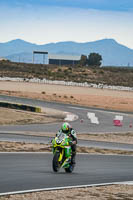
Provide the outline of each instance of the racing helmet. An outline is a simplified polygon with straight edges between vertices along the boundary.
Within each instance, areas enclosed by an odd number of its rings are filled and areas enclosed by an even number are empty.
[[[71,127],[69,123],[66,122],[62,124],[61,128],[62,132],[68,134],[70,130]]]

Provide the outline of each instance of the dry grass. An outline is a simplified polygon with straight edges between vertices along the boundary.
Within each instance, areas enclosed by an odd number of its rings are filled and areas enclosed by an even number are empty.
[[[95,83],[101,83],[109,85],[113,85],[132,86],[133,73],[133,69],[125,67],[127,68],[120,67],[122,68],[114,67],[104,67],[100,68],[88,67],[81,66],[80,64],[76,66],[66,66],[48,65],[37,64],[17,63],[9,62],[3,61],[5,62],[0,62],[0,76],[11,77],[16,77],[31,78],[35,77],[40,79],[45,78],[53,80],[61,80],[82,82]]]
[[[0,152],[52,152],[52,150],[50,146],[51,145],[45,144],[35,144],[31,143],[19,142],[4,142],[4,141],[2,142],[1,140],[0,145]]]

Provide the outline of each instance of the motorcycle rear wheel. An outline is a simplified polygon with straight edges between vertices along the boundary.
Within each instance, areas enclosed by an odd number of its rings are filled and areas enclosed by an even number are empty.
[[[58,172],[60,168],[58,160],[59,158],[59,154],[60,156],[59,152],[56,152],[54,155],[52,164],[53,170],[54,172]]]

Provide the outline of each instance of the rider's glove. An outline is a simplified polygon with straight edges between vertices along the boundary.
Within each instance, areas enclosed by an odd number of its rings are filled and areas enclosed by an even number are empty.
[[[72,145],[76,144],[76,141],[70,141],[69,144]]]
[[[69,144],[72,145],[73,145],[73,141],[70,141]]]

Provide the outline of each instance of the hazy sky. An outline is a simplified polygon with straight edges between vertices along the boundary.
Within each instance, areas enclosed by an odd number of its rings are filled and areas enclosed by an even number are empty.
[[[67,41],[86,42],[93,41],[106,38],[112,38],[116,40],[116,41],[133,49],[133,0],[0,0],[0,42],[7,42],[7,41],[19,38],[33,43],[40,44],[45,44],[51,42]]]

